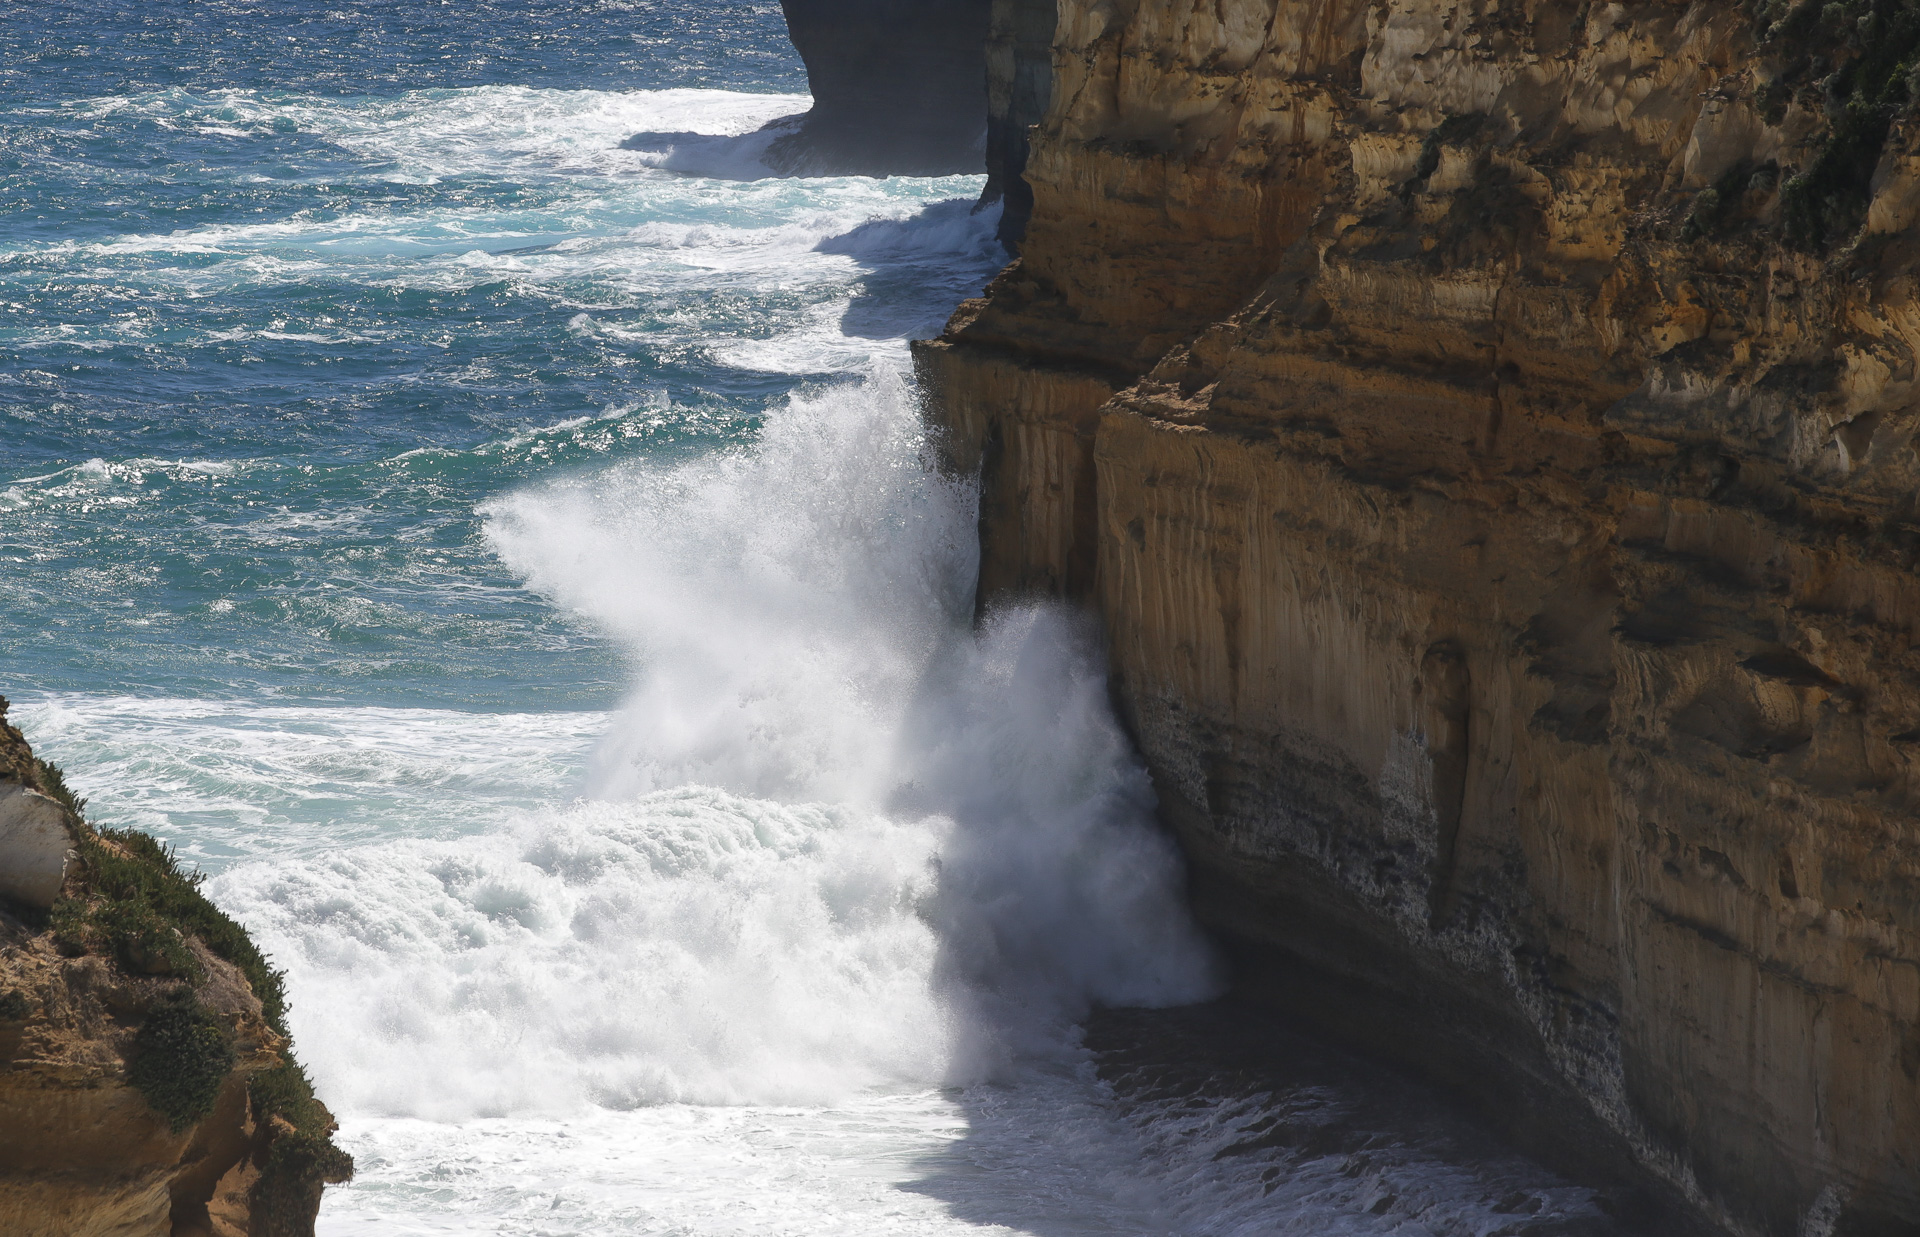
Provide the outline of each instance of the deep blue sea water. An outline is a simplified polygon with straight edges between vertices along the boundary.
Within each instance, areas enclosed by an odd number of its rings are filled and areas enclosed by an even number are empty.
[[[0,637],[13,693],[130,691],[196,698],[326,699],[484,708],[611,704],[626,675],[605,642],[522,593],[479,542],[474,503],[547,469],[699,445],[739,433],[808,374],[734,364],[699,344],[710,334],[769,340],[875,278],[851,260],[777,281],[708,276],[683,244],[686,230],[716,226],[743,243],[801,209],[831,212],[850,229],[870,210],[901,215],[970,186],[863,187],[841,212],[832,192],[716,194],[647,177],[641,158],[608,150],[631,130],[693,122],[704,109],[683,95],[637,102],[633,90],[805,91],[776,5],[758,3],[543,4],[35,3],[12,6],[0,37],[0,560],[20,566],[0,579]]]
[[[1592,1218],[1586,1195],[1429,1117],[1357,1120],[1333,1083],[1126,1103],[1095,1076],[1074,1025],[1093,1004],[1176,1004],[1212,994],[1219,976],[1181,901],[1179,863],[1153,825],[1151,788],[1109,712],[1101,664],[1078,621],[1045,608],[1014,609],[973,630],[973,486],[930,469],[904,351],[1006,261],[974,201],[982,179],[779,180],[758,163],[762,125],[808,105],[777,4],[732,0],[24,1],[0,25],[0,694],[107,824],[146,827],[214,874],[208,887],[287,967],[297,1039],[361,1172],[327,1197],[323,1234],[1490,1234],[1512,1231],[1516,1189],[1532,1225]],[[1341,1138],[1269,1139],[1280,1119]]]

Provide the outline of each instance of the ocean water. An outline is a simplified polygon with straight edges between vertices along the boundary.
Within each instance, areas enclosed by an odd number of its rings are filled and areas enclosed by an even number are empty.
[[[324,1204],[323,1234],[1539,1234],[1602,1231],[1602,1201],[1498,1146],[1417,1089],[1274,1033],[1275,1073],[1210,1067],[1204,1022],[1117,1021],[1097,1009],[1175,1009],[1219,995],[1220,967],[1182,905],[1179,859],[1153,825],[1151,787],[1109,711],[1097,646],[1077,615],[1016,607],[973,629],[973,488],[928,469],[905,350],[1006,261],[973,202],[981,179],[786,180],[765,175],[761,126],[807,105],[777,4],[723,1],[29,0],[0,25],[0,671],[17,720],[108,823],[150,829],[212,874],[209,888],[288,969],[296,1037],[361,1171]]]

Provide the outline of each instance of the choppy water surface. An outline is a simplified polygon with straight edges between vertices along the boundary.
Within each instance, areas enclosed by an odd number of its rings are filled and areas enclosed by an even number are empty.
[[[92,801],[99,820],[151,829],[215,874],[210,888],[289,968],[298,1038],[362,1171],[323,1211],[326,1234],[1572,1233],[1601,1222],[1592,1198],[1475,1137],[1401,1086],[1309,1061],[1283,1080],[1152,1082],[1123,1052],[1102,1073],[1077,1027],[1097,1005],[1176,1006],[1215,995],[1220,976],[1180,902],[1178,863],[1151,823],[1151,790],[1108,712],[1101,668],[1077,619],[1034,608],[972,630],[973,494],[926,469],[904,351],[1003,263],[972,178],[792,181],[765,177],[758,127],[807,103],[774,3],[34,2],[0,26],[0,648],[17,719]]]

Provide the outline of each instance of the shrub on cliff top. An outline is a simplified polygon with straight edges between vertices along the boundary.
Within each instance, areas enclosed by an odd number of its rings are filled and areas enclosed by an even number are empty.
[[[178,1131],[207,1116],[236,1060],[233,1037],[220,1018],[200,1004],[191,987],[205,976],[187,940],[196,937],[210,952],[239,969],[262,1004],[264,1019],[282,1035],[289,1035],[283,973],[272,967],[242,927],[199,892],[205,875],[183,869],[172,849],[137,830],[95,830],[83,819],[85,801],[74,795],[57,767],[36,757],[20,732],[6,722],[7,700],[0,696],[0,780],[15,780],[45,793],[67,807],[79,868],[47,918],[57,943],[73,953],[110,953],[122,968],[140,973],[171,974],[189,981],[152,1009],[136,1035],[129,1059],[129,1080]],[[275,1139],[255,1192],[253,1232],[275,1236],[307,1233],[323,1185],[350,1180],[354,1162],[330,1141],[336,1126],[301,1067],[283,1047],[283,1064],[249,1079],[249,1096],[256,1122],[284,1121],[292,1128]],[[0,1018],[30,1006],[21,994],[0,994]]]
[[[250,1206],[258,1231],[268,1237],[305,1237],[304,1218],[312,1215],[324,1186],[352,1180],[354,1161],[329,1141],[334,1119],[317,1098],[303,1068],[289,1056],[282,1065],[250,1079],[250,1097],[255,1121],[265,1124],[277,1117],[293,1126],[296,1132],[275,1138],[260,1178],[252,1191]]]
[[[239,968],[262,1003],[265,1020],[286,1035],[284,975],[272,967],[243,929],[202,895],[203,873],[183,871],[171,849],[151,836],[132,830],[93,830],[83,825],[77,841],[84,891],[60,900],[52,912],[52,927],[64,949],[111,952],[126,968],[143,973],[170,973],[197,980],[199,968],[183,938],[196,935],[211,952]]]
[[[189,989],[183,988],[152,1007],[136,1037],[127,1078],[168,1121],[176,1133],[196,1124],[211,1112],[220,1090],[235,1065],[236,1055],[231,1033],[216,1014],[204,1007]]]
[[[300,1131],[275,1138],[260,1177],[250,1194],[250,1209],[255,1231],[265,1237],[306,1237],[325,1185],[351,1181],[354,1168],[353,1160],[322,1134]]]
[[[1871,180],[1893,122],[1915,100],[1914,77],[1920,69],[1920,0],[1769,0],[1755,9],[1762,46],[1779,56],[1783,67],[1756,99],[1768,123],[1779,124],[1793,91],[1818,85],[1822,110],[1831,118],[1825,141],[1810,163],[1782,187],[1782,221],[1789,244],[1815,250],[1852,235],[1861,225],[1871,194]]]

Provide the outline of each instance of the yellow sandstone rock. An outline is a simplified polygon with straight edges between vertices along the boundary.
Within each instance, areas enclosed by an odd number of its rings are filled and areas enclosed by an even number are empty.
[[[1051,108],[1031,135],[1032,218],[1019,260],[917,355],[955,467],[981,470],[982,602],[1025,591],[1080,600],[1105,615],[1117,691],[1192,866],[1197,911],[1235,946],[1245,986],[1460,1088],[1537,1149],[1603,1177],[1651,1177],[1726,1232],[1777,1237],[1920,1232],[1920,446],[1914,392],[1920,335],[1920,128],[1893,104],[1863,122],[1832,102],[1839,70],[1876,82],[1874,9],[1754,10],[1728,1],[1585,5],[1437,0],[1059,0]]]

